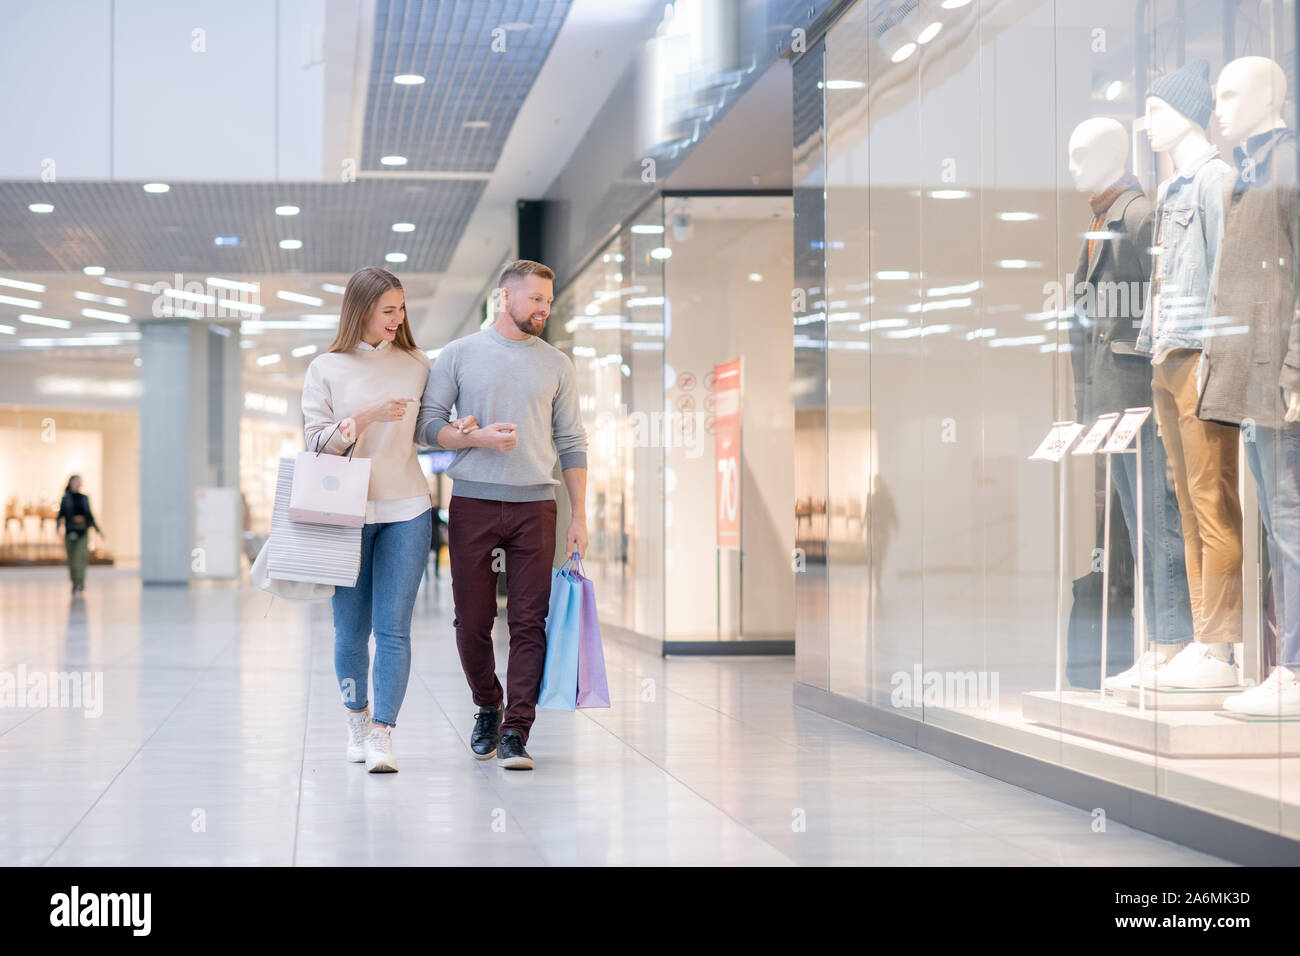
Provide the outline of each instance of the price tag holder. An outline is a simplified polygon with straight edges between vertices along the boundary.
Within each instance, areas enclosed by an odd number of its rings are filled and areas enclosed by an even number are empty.
[[[1151,413],[1151,407],[1137,407],[1126,409],[1121,419],[1103,448],[1103,453],[1112,454],[1128,451],[1139,430]]]
[[[1036,451],[1030,456],[1030,460],[1054,462],[1059,462],[1063,456],[1084,429],[1082,423],[1070,422],[1056,422]]]
[[[1084,437],[1070,454],[1078,456],[1088,456],[1096,453],[1111,430],[1120,417],[1120,412],[1105,414],[1099,417]]]

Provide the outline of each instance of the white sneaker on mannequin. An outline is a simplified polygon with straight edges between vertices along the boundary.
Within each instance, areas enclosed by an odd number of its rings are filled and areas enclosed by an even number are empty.
[[[1269,717],[1300,716],[1300,682],[1292,670],[1279,666],[1260,684],[1241,693],[1227,697],[1223,703],[1225,710],[1245,715]]]
[[[1186,689],[1202,689],[1237,686],[1237,669],[1233,663],[1215,657],[1207,644],[1194,642],[1187,646],[1153,675],[1147,678],[1147,687],[1156,687]]]
[[[1107,678],[1104,683],[1105,689],[1114,690],[1138,687],[1140,677],[1145,676],[1150,687],[1150,681],[1156,670],[1166,662],[1160,650],[1154,646],[1149,648],[1136,663],[1127,669]]]

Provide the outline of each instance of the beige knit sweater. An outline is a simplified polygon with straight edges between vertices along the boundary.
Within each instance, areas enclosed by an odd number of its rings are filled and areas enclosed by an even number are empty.
[[[316,357],[308,367],[302,392],[302,407],[307,450],[317,450],[322,441],[327,454],[345,454],[353,440],[357,442],[353,457],[372,460],[368,500],[375,501],[410,498],[428,493],[428,484],[417,460],[414,433],[421,398],[431,363],[422,351],[409,352],[385,342],[377,349],[358,347],[348,352],[327,352]],[[367,407],[389,398],[415,398],[400,421],[372,424],[357,437],[352,417]]]

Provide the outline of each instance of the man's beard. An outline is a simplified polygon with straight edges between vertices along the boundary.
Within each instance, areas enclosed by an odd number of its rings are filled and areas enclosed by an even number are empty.
[[[540,335],[541,328],[534,329],[534,321],[530,312],[521,318],[517,316],[511,310],[510,315],[512,320],[518,329],[526,335],[535,336]]]

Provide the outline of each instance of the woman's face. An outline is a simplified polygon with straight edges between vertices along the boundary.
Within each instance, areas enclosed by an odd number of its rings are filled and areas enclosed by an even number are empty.
[[[380,296],[365,324],[362,337],[368,344],[375,345],[382,341],[392,342],[406,317],[403,291],[399,289],[391,289]]]
[[[81,488],[81,481],[80,477],[73,477],[69,483],[70,490],[75,493],[79,493]]]

